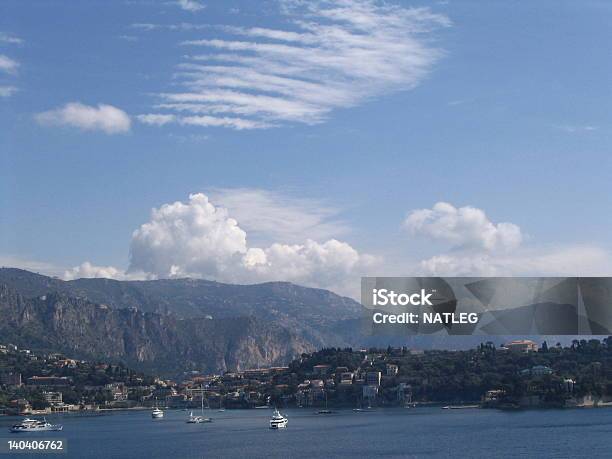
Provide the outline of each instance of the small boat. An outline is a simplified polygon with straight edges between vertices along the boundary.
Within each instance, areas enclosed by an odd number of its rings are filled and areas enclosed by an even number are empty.
[[[156,407],[151,413],[152,418],[155,419],[159,419],[164,417],[164,412],[160,409]]]
[[[195,415],[194,416],[192,411],[190,414],[186,422],[189,423],[196,423],[194,424],[201,423],[205,423],[212,422],[211,418]]]
[[[15,433],[26,432],[49,431],[60,431],[63,429],[63,425],[59,424],[53,425],[46,421],[46,419],[40,420],[25,418],[21,423],[13,425],[10,430],[11,432]]]
[[[186,422],[188,423],[192,423],[196,424],[201,423],[207,423],[212,422],[212,418],[204,417],[204,397],[202,393],[201,400],[201,413],[203,413],[199,416],[197,415],[193,415],[193,412],[190,412],[189,416]]]
[[[325,415],[334,413],[332,411],[328,409],[328,405],[327,392],[325,392],[325,408],[318,411],[317,414],[321,414]]]
[[[278,410],[279,409],[275,409],[275,410],[270,421],[270,429],[275,429],[285,428],[287,427],[288,419],[281,414]]]

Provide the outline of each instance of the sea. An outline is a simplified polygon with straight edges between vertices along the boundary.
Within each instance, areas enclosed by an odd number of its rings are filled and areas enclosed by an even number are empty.
[[[48,421],[65,425],[62,432],[10,433],[9,428],[21,418],[0,416],[0,440],[4,445],[9,440],[62,440],[65,447],[62,453],[46,454],[40,452],[11,454],[15,457],[114,458],[273,458],[366,458],[371,457],[400,458],[612,458],[612,408],[559,410],[503,411],[479,409],[446,410],[436,407],[375,409],[368,412],[341,410],[325,415],[316,414],[316,410],[307,408],[281,410],[289,420],[287,429],[270,430],[268,423],[272,410],[205,410],[205,416],[213,418],[213,423],[189,424],[185,422],[189,413],[181,410],[167,410],[163,419],[153,420],[149,411],[122,411],[85,414],[67,414],[47,416]],[[0,452],[0,458],[9,455]]]

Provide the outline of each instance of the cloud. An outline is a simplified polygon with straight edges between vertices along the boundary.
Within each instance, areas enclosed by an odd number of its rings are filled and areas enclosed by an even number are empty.
[[[19,44],[17,45],[23,44],[23,40],[20,38],[4,32],[0,32],[0,43],[15,44]]]
[[[18,268],[51,276],[60,276],[64,269],[52,263],[37,260],[25,259],[17,256],[9,255],[0,255],[0,266],[5,267]]]
[[[13,86],[0,86],[0,97],[6,98],[11,96],[17,92],[18,90],[19,89]]]
[[[612,272],[612,266],[609,252],[599,247],[588,246],[577,246],[529,249],[521,249],[510,254],[502,254],[475,253],[459,255],[453,254],[438,255],[420,262],[419,269],[419,274],[423,275],[444,276],[610,276]]]
[[[521,229],[513,223],[494,223],[490,221],[483,210],[472,207],[455,207],[449,203],[439,202],[430,209],[420,209],[410,212],[404,223],[407,229],[415,236],[423,236],[433,240],[449,244],[451,250],[429,257],[417,263],[412,270],[415,275],[438,276],[567,276],[610,275],[612,271],[609,251],[592,245],[554,246],[523,246],[523,239]]]
[[[338,210],[317,200],[291,197],[267,190],[244,188],[211,189],[210,195],[211,199],[228,210],[231,214],[248,233],[250,237],[269,243],[273,241],[294,244],[310,239],[320,240],[337,237],[348,232],[349,228],[337,218]]]
[[[124,34],[122,35],[120,35],[116,38],[130,42],[135,42],[139,40],[139,39],[137,36]]]
[[[598,130],[600,126],[588,125],[555,125],[554,128],[561,130],[569,134],[576,134],[593,132]]]
[[[141,123],[151,125],[161,126],[172,122],[176,119],[175,115],[169,114],[144,114],[140,115],[137,115],[137,118]]]
[[[123,270],[112,266],[96,266],[87,261],[64,272],[63,277],[64,280],[72,280],[82,278],[102,278],[120,280],[140,280],[147,279],[147,276],[143,273],[137,272],[127,273]]]
[[[129,131],[131,124],[130,117],[122,110],[111,105],[99,104],[95,107],[82,104],[78,102],[68,103],[62,107],[37,114],[35,118],[40,124],[50,126],[67,126],[76,127],[83,130],[99,130],[109,134],[114,134],[125,133]]]
[[[0,72],[4,72],[10,74],[16,74],[20,64],[16,61],[3,54],[0,54]]]
[[[206,6],[200,2],[195,0],[179,0],[174,3],[177,5],[182,9],[186,11],[192,12],[196,12],[202,10],[206,8]]]
[[[265,248],[251,247],[247,244],[247,233],[229,213],[227,209],[213,205],[205,194],[191,194],[187,203],[177,202],[153,209],[150,221],[140,226],[132,235],[129,272],[145,272],[154,277],[197,277],[229,282],[257,282],[281,279],[345,292],[357,290],[360,270],[374,262],[372,257],[360,254],[346,242],[330,239],[322,243],[309,239],[300,244],[274,243]]]
[[[499,250],[511,250],[519,246],[523,240],[521,229],[513,223],[494,223],[490,221],[483,210],[469,206],[457,208],[450,204],[443,202],[438,202],[430,209],[420,209],[410,212],[404,222],[405,227],[414,235],[427,237],[433,240],[445,242],[458,249],[472,249],[488,251]]]
[[[181,116],[192,113],[185,123],[206,126],[214,125],[235,128],[241,123],[245,129],[268,128],[290,123],[316,124],[325,121],[333,110],[355,106],[382,95],[412,89],[425,79],[443,53],[431,43],[434,29],[451,25],[449,19],[426,8],[408,8],[371,0],[336,0],[338,1],[281,2],[282,10],[292,29],[226,26],[221,28],[231,39],[211,38],[182,41],[184,47],[206,50],[206,54],[196,54],[180,65],[176,76],[184,91],[159,94],[166,107]],[[212,124],[213,119],[234,119],[232,123]],[[148,30],[157,27],[150,23]]]
[[[180,118],[180,123],[184,125],[191,125],[205,127],[223,127],[232,128],[237,130],[260,129],[272,126],[268,123],[233,117],[194,116],[189,116]]]

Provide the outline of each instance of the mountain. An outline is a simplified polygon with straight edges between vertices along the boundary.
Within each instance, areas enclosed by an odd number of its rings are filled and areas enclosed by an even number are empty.
[[[135,308],[144,312],[153,312],[164,315],[172,315],[180,319],[209,318],[222,319],[250,317],[285,328],[318,348],[328,346],[347,346],[355,333],[344,324],[360,319],[363,309],[355,300],[337,295],[327,290],[303,287],[286,282],[273,282],[250,285],[234,285],[198,279],[171,279],[144,281],[120,281],[100,278],[65,281],[13,268],[0,268],[0,282],[12,288],[25,297],[36,297],[55,292],[107,306],[114,309]]]
[[[211,372],[287,363],[295,356],[314,349],[312,345],[285,328],[251,317],[231,318],[215,320],[203,318],[181,319],[174,316],[140,311],[134,308],[114,309],[60,293],[50,293],[36,298],[26,298],[4,284],[0,285],[0,341],[28,348],[68,353],[83,358],[94,359],[103,357],[115,361],[122,361],[140,369],[174,376],[192,370]]]
[[[107,279],[83,279],[64,281],[19,269],[0,268],[0,284],[4,290],[1,309],[0,342],[12,342],[23,346],[68,352],[88,358],[98,358],[122,360],[138,369],[169,374],[192,370],[215,371],[280,364],[305,351],[327,347],[369,347],[406,346],[421,349],[467,349],[489,340],[499,345],[515,336],[448,336],[444,334],[405,336],[365,336],[361,334],[363,307],[355,301],[325,290],[303,287],[284,282],[274,282],[251,285],[235,285],[195,279],[180,279],[141,281],[119,281]],[[566,343],[575,337],[544,336],[531,339]]]

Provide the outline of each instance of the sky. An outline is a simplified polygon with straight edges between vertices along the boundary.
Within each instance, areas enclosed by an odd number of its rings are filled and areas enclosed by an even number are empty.
[[[0,265],[21,267],[67,279],[82,277],[145,279],[187,276],[246,283],[281,279],[355,295],[361,275],[611,275],[612,177],[611,137],[612,5],[606,2],[507,2],[367,0],[167,1],[6,1],[0,7]]]

